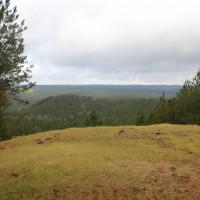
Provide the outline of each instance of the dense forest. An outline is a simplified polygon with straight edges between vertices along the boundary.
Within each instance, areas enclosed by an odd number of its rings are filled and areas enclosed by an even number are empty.
[[[9,136],[13,136],[32,133],[40,131],[59,129],[70,127],[81,127],[103,125],[121,125],[142,124],[147,123],[148,117],[152,110],[159,101],[159,99],[150,99],[141,98],[129,99],[101,99],[89,97],[74,95],[60,95],[55,97],[51,96],[43,99],[19,112],[12,112],[9,117],[7,125],[7,133]]]

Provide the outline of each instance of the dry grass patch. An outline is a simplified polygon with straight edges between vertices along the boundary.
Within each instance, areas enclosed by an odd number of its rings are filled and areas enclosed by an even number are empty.
[[[172,125],[164,124],[166,125],[145,126],[137,127],[133,126],[115,127],[78,128],[54,131],[16,138],[5,142],[0,142],[0,199],[4,200],[33,199],[85,199],[138,199],[145,200],[156,199],[173,200],[177,199],[196,200],[200,199],[200,126],[190,126]]]

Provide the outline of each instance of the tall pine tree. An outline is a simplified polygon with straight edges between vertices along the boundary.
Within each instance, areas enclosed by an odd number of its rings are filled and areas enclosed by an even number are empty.
[[[11,7],[10,0],[0,0],[0,134],[0,138],[6,137],[3,133],[5,128],[4,124],[6,107],[9,105],[11,99],[19,99],[18,94],[27,90],[32,87],[35,84],[30,81],[31,75],[31,67],[27,62],[27,58],[24,54],[24,44],[23,33],[26,29],[25,25],[24,20],[20,22],[16,7]]]

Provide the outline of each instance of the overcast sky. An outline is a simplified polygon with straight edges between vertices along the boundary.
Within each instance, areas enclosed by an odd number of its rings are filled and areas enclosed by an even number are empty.
[[[16,0],[11,2],[18,6],[18,11],[21,17],[25,18],[28,29],[24,35],[25,39],[26,51],[30,62],[35,66],[33,70],[33,79],[39,84],[182,84],[184,80],[192,77],[200,67],[200,0]]]

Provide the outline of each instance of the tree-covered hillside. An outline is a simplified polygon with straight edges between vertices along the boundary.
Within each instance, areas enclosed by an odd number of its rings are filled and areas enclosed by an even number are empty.
[[[69,127],[80,127],[102,125],[121,125],[140,124],[145,123],[149,114],[155,106],[159,101],[158,99],[147,99],[143,98],[129,99],[97,99],[90,97],[81,96],[75,95],[59,95],[61,96],[49,97],[41,100],[29,107],[20,112],[15,112],[17,113],[11,115],[8,124],[8,133],[10,136],[17,135],[26,134],[40,131],[56,129],[61,129]]]

